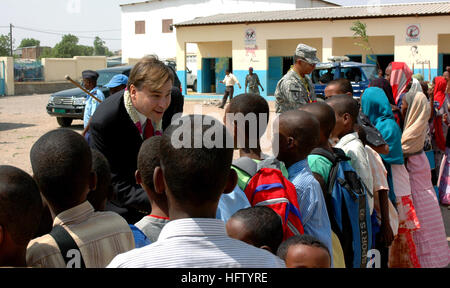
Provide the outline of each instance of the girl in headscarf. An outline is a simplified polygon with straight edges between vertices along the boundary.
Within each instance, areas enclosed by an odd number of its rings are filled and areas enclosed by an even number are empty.
[[[440,200],[443,205],[448,205],[450,208],[450,154],[450,133],[447,132],[446,143],[446,148],[444,157],[443,157],[440,171],[439,180],[438,187],[439,185],[439,192]],[[440,100],[442,97],[442,91],[443,81],[440,79],[445,77],[435,77],[435,85],[434,90],[437,90],[437,94]],[[445,102],[443,106],[447,105]],[[448,93],[446,96],[448,97]],[[448,101],[443,101],[446,102]]]
[[[413,73],[406,63],[402,62],[391,62],[386,69],[389,73],[386,72],[386,76],[391,85],[394,99],[397,106],[401,96],[404,92],[407,86],[411,80]]]
[[[402,137],[402,148],[406,162],[406,167],[409,173],[409,177],[411,186],[411,192],[416,211],[420,224],[420,228],[414,232],[413,237],[421,267],[428,268],[439,268],[446,267],[450,262],[450,250],[447,243],[445,229],[436,194],[431,181],[431,171],[428,159],[423,150],[426,133],[431,111],[426,95],[412,87],[409,92],[405,94],[402,106],[402,111],[406,111],[404,131]]]
[[[435,156],[436,170],[440,172],[439,175],[442,175],[445,164],[443,161],[443,157],[446,150],[446,135],[448,130],[447,126],[444,122],[444,115],[448,114],[448,101],[445,94],[446,87],[447,83],[444,77],[439,76],[433,79],[433,84],[432,88],[433,94],[430,98],[434,98],[434,116],[431,129],[432,135],[433,135],[432,140],[433,148]]]
[[[392,89],[392,93],[395,104],[399,109],[401,106],[401,101],[403,94],[411,80],[413,73],[406,63],[402,62],[391,62],[386,69],[386,78],[389,82]],[[399,113],[393,108],[395,118],[397,123],[398,123],[399,127],[403,128],[403,119]]]
[[[389,146],[389,154],[381,156],[388,172],[388,181],[390,190],[389,196],[392,202],[397,205],[399,221],[399,227],[398,232],[391,246],[389,256],[389,267],[418,268],[420,265],[416,252],[416,248],[412,236],[412,232],[420,227],[416,214],[412,198],[408,172],[405,168],[401,142],[401,131],[399,126],[397,125],[388,100],[383,90],[377,87],[370,87],[364,91],[361,100],[362,112],[366,114],[370,120],[380,132]]]

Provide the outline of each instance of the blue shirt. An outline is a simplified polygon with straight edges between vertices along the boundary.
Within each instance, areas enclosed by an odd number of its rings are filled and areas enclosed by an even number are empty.
[[[227,194],[222,194],[219,202],[216,214],[216,219],[220,219],[227,222],[230,217],[239,210],[245,208],[252,207],[251,206],[244,192],[240,189],[237,184],[235,188],[231,193]]]
[[[91,117],[94,113],[96,109],[101,103],[91,97],[92,96],[87,95],[85,103],[84,117],[83,118],[84,123],[84,127],[86,127]],[[103,102],[105,99],[105,97],[102,91],[97,87],[96,87],[89,92],[94,95]]]
[[[148,245],[152,243],[151,242],[141,230],[134,225],[130,224],[129,225],[129,226],[133,234],[135,244],[135,248],[140,248]]]
[[[294,164],[288,168],[289,178],[296,188],[300,211],[305,234],[313,236],[319,240],[328,247],[331,256],[332,253],[331,227],[325,201],[320,184],[318,182],[314,177],[308,165],[307,158]]]

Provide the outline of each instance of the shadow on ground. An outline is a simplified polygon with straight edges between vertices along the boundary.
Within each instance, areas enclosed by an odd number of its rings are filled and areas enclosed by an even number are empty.
[[[6,131],[10,130],[23,128],[37,126],[33,124],[14,123],[0,123],[0,131]]]
[[[78,131],[83,131],[84,129],[84,125],[82,124],[78,124],[80,125],[72,125],[69,127],[67,127],[67,128]]]

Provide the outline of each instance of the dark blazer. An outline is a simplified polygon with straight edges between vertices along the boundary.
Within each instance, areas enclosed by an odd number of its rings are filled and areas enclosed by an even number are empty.
[[[136,183],[135,176],[135,172],[137,168],[137,159],[138,153],[143,141],[137,128],[129,116],[125,108],[124,101],[124,89],[110,96],[100,105],[99,105],[91,119],[90,128],[90,146],[99,151],[108,159],[112,175],[112,183],[115,189],[115,200],[111,201],[118,209],[111,209],[111,204],[106,207],[124,216],[127,221],[131,222],[151,211],[151,207],[145,191]],[[129,214],[136,215],[130,218]]]

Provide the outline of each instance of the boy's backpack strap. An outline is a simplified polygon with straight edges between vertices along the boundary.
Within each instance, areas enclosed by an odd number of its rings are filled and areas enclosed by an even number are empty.
[[[327,159],[334,165],[336,161],[337,160],[335,155],[329,151],[323,148],[316,148],[312,150],[311,155],[317,155],[325,157]]]
[[[59,248],[65,263],[66,267],[73,258],[68,255],[69,250],[75,250],[79,252],[79,261],[80,266],[75,268],[86,268],[85,263],[80,250],[75,241],[67,231],[61,225],[56,225],[49,234],[54,238]],[[78,263],[73,263],[76,264]]]
[[[232,164],[235,167],[243,171],[249,175],[252,176],[254,176],[258,170],[257,168],[257,164],[255,161],[248,157],[240,157],[240,158],[233,161]]]
[[[271,156],[272,157],[268,157],[258,163],[257,164],[257,171],[258,171],[263,168],[267,168],[276,169],[281,171],[281,162],[277,159],[275,157]]]

